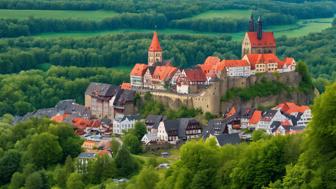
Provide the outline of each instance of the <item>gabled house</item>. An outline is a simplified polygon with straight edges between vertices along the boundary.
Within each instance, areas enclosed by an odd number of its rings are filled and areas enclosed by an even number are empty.
[[[259,123],[256,128],[257,129],[262,129],[268,132],[269,133],[271,133],[271,127],[270,129],[271,124],[275,121],[280,121],[280,122],[287,119],[284,115],[283,116],[279,110],[266,110],[262,115],[262,117]]]
[[[256,112],[255,110],[249,120],[248,125],[249,126],[247,127],[256,128],[261,120],[262,116],[262,111],[256,110]]]
[[[201,137],[202,133],[202,127],[200,123],[196,120],[192,118],[179,118],[181,119],[173,120],[167,120],[160,122],[158,129],[157,139],[162,142],[167,142],[173,144],[187,140]]]
[[[97,117],[98,118],[111,117],[111,113],[112,113],[109,103],[111,99],[117,92],[120,88],[119,86],[109,85],[111,84],[97,83],[90,83],[90,84],[86,90],[85,95],[85,107],[88,107],[91,111],[92,115]]]
[[[116,115],[119,114],[127,115],[131,115],[136,113],[135,104],[134,102],[135,98],[136,92],[132,90],[129,90],[119,89],[113,98],[111,99],[109,105],[112,112],[111,111],[111,115],[110,119],[113,120]]]
[[[203,133],[203,138],[205,138],[209,136],[210,135],[215,135],[228,134],[229,132],[229,130],[227,120],[223,119],[213,119],[208,121],[208,126],[204,128]]]
[[[135,123],[138,121],[139,116],[137,115],[117,115],[113,121],[113,134],[121,135],[125,132],[126,132],[130,129],[134,128]]]
[[[176,87],[177,93],[186,94],[198,92],[199,88],[207,84],[207,80],[206,76],[200,67],[193,67],[195,68],[184,69],[181,73],[176,80]]]
[[[155,134],[157,133],[160,122],[164,121],[165,119],[166,121],[166,117],[163,115],[148,115],[145,121],[145,123],[147,130],[148,133],[155,133]]]
[[[294,104],[296,103],[288,102],[284,102],[286,103],[282,103],[276,106],[274,109],[279,110],[285,115],[291,118],[291,119],[295,119],[295,126],[307,126],[312,117],[311,110],[308,106],[301,106]]]
[[[130,76],[130,81],[132,88],[136,88],[135,89],[139,88],[143,88],[144,86],[144,76],[147,70],[148,66],[145,64],[138,64],[140,63],[136,64],[135,65],[131,71]]]
[[[223,60],[222,63],[224,66],[224,70],[226,71],[226,75],[232,77],[247,77],[251,75],[250,64],[245,60]]]
[[[176,67],[164,65],[165,66],[156,66],[154,72],[152,76],[152,85],[153,89],[160,90],[166,90],[169,85],[169,83],[173,76],[177,70],[177,68]]]

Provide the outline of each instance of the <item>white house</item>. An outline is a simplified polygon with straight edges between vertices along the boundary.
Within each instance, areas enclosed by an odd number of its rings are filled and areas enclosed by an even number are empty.
[[[134,128],[134,126],[138,119],[138,116],[136,115],[117,115],[113,121],[113,134],[121,135],[125,132],[126,132],[130,129]]]
[[[224,60],[221,62],[224,62],[226,73],[227,71],[227,76],[234,77],[247,77],[251,75],[251,71],[249,63],[245,60]]]
[[[287,117],[282,114],[279,110],[269,110],[265,112],[264,112],[262,116],[262,118],[256,127],[256,129],[262,129],[268,132],[268,133],[272,133],[270,129],[271,124],[275,121],[279,121],[280,122],[288,119],[287,118]]]

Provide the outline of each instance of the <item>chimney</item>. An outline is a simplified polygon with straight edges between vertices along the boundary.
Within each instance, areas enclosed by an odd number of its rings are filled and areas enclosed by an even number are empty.
[[[262,32],[263,34],[262,27],[262,21],[261,16],[259,16],[258,21],[258,28],[257,33],[257,37],[260,41],[262,38]]]
[[[255,26],[253,14],[251,14],[249,24],[249,32],[254,32],[255,30]]]

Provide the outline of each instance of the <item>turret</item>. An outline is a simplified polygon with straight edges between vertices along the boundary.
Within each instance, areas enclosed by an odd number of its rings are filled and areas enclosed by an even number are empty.
[[[148,66],[153,66],[157,63],[162,63],[162,50],[159,41],[158,37],[157,32],[154,32],[151,44],[148,50]]]
[[[255,26],[253,14],[252,13],[250,18],[249,25],[249,32],[254,32],[255,30]]]
[[[257,37],[260,41],[262,38],[262,32],[263,34],[262,27],[262,21],[261,16],[259,16],[258,21],[258,28],[257,33]]]

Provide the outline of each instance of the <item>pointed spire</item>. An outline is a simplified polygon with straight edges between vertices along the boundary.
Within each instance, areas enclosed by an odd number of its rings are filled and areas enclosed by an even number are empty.
[[[255,30],[255,26],[253,13],[251,13],[249,24],[249,32],[254,32]]]
[[[153,35],[152,41],[150,46],[148,50],[149,51],[154,51],[152,52],[162,51],[159,41],[158,36],[156,30]]]
[[[262,20],[260,15],[258,19],[258,24],[257,37],[260,41],[262,38],[263,31],[262,30]]]

